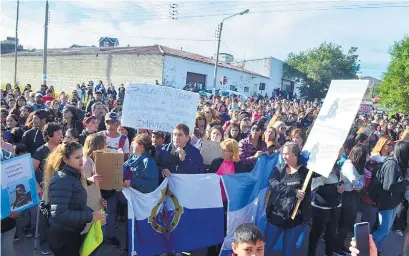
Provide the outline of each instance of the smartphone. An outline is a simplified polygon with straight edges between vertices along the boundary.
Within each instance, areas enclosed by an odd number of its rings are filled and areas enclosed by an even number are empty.
[[[354,226],[354,235],[357,246],[357,250],[358,249],[360,253],[358,254],[361,256],[369,256],[370,249],[369,246],[369,223],[367,222],[362,222],[360,223],[356,223]]]

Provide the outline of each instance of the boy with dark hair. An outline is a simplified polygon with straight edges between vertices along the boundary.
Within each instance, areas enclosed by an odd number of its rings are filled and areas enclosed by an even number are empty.
[[[234,233],[234,241],[232,245],[233,252],[232,256],[247,256],[251,255],[258,256],[264,256],[265,239],[263,234],[257,225],[250,223],[246,223],[239,225],[236,229]]]

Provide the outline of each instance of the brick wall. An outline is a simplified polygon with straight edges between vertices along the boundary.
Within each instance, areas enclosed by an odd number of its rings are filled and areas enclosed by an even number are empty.
[[[112,82],[117,87],[120,83],[137,82],[155,83],[155,80],[162,81],[163,60],[163,56],[156,55],[118,54],[94,54],[90,55],[72,55],[48,56],[48,78],[47,85],[53,85],[55,89],[59,91],[64,90],[68,91],[76,86],[76,84],[84,82],[101,80],[107,85]],[[42,84],[42,56],[18,56],[18,65],[17,80],[21,85],[29,83],[36,89]],[[1,83],[13,83],[14,79],[14,56],[10,55],[3,55],[1,58]]]

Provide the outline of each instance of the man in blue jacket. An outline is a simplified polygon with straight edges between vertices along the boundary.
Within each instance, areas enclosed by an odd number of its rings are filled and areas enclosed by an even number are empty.
[[[166,144],[157,152],[156,157],[159,169],[163,178],[170,176],[172,173],[181,174],[195,174],[204,173],[204,165],[203,158],[200,153],[198,149],[193,146],[189,143],[190,138],[189,133],[189,127],[184,124],[179,124],[174,128],[173,132],[172,143]]]

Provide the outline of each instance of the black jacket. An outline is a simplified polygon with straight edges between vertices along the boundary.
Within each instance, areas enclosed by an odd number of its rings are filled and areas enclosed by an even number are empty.
[[[28,152],[32,155],[33,155],[37,148],[38,148],[44,144],[45,144],[45,142],[43,134],[38,128],[33,128],[23,133],[21,143],[27,145],[28,149]]]
[[[50,223],[51,227],[57,228],[61,230],[80,233],[84,229],[86,224],[92,221],[93,217],[91,208],[87,207],[87,193],[81,182],[81,173],[67,165],[64,165],[61,169],[55,173],[50,182],[50,198],[51,214]]]
[[[220,157],[213,160],[208,170],[209,173],[216,173],[221,165],[223,163],[224,159]],[[234,162],[234,165],[235,173],[243,173],[247,172],[247,170],[246,165],[240,162]]]
[[[320,208],[335,208],[341,205],[342,201],[342,194],[337,192],[337,187],[340,182],[340,178],[338,172],[331,172],[328,178],[320,177],[316,179],[322,179],[324,184],[320,185],[316,190],[312,203],[313,206]]]
[[[277,165],[273,170],[269,181],[269,188],[270,196],[266,210],[266,214],[268,219],[271,224],[283,228],[291,228],[307,222],[311,219],[311,179],[305,192],[305,196],[299,208],[296,218],[292,221],[291,217],[292,213],[297,203],[297,196],[296,198],[297,189],[301,189],[307,175],[308,170],[305,166],[301,165],[297,168],[299,170],[295,173],[298,175],[298,185],[287,184],[283,179],[286,173],[286,169],[287,165],[285,163]]]
[[[409,181],[405,177],[405,173],[401,169],[398,164],[395,158],[391,157],[386,159],[382,166],[380,170],[377,171],[376,176],[377,179],[382,186],[378,195],[377,201],[379,210],[390,210],[394,208],[401,203],[404,199],[404,193],[407,186],[409,186]]]
[[[88,135],[93,134],[93,133],[88,132],[85,128],[79,136],[78,141],[79,144],[84,145],[85,143],[85,141]]]

